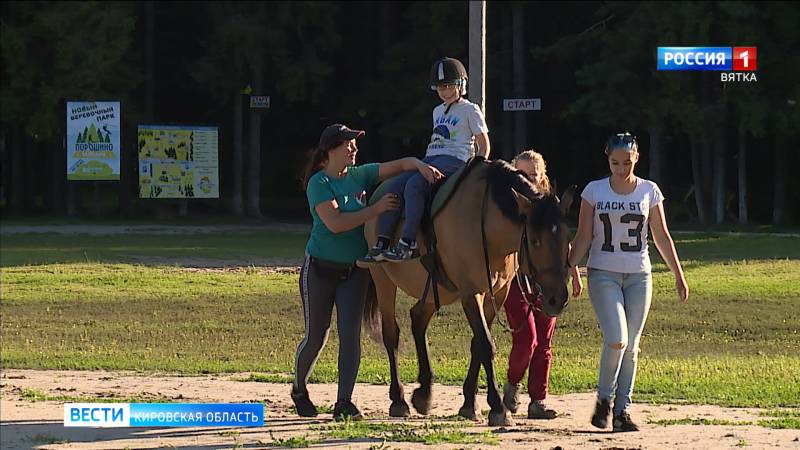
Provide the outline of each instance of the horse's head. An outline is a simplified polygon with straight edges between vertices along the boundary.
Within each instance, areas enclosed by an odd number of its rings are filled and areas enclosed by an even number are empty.
[[[531,195],[530,191],[523,195],[524,199],[520,199],[520,210],[525,212],[525,222],[519,250],[519,271],[532,277],[539,286],[542,294],[542,310],[550,317],[558,316],[567,306],[569,299],[566,283],[568,275],[569,230],[564,220],[564,218],[574,198],[574,187],[570,187],[560,199],[553,193]]]
[[[562,312],[569,300],[566,284],[568,268],[569,231],[564,218],[573,200],[575,187],[568,188],[560,200],[555,194],[548,192],[539,192],[523,172],[502,161],[493,161],[488,168],[486,176],[495,202],[504,216],[512,221],[521,225],[523,231],[518,245],[519,271],[534,278],[538,284],[543,297],[542,308],[548,316],[556,316]]]

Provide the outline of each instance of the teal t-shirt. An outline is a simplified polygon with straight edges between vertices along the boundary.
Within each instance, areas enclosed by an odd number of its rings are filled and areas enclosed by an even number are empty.
[[[319,203],[335,199],[341,212],[353,212],[364,208],[367,204],[366,191],[379,182],[379,164],[373,163],[348,167],[346,175],[341,178],[333,178],[321,171],[316,172],[309,180],[306,192],[309,206],[313,221],[310,237],[305,251],[312,256],[327,260],[345,263],[352,263],[367,253],[368,247],[364,237],[363,224],[351,230],[339,233],[332,233],[317,214],[316,207]]]

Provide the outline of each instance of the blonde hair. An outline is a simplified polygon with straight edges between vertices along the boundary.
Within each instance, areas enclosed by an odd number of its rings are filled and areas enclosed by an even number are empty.
[[[518,160],[528,161],[535,165],[538,172],[542,174],[541,182],[536,187],[542,191],[549,193],[551,190],[551,186],[549,178],[546,171],[546,163],[542,155],[534,150],[527,150],[514,157],[512,163],[515,167]],[[534,180],[530,180],[535,184],[536,184]]]

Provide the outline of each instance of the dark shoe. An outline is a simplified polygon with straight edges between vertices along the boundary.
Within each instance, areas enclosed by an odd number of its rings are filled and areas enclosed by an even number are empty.
[[[391,262],[403,262],[414,258],[414,254],[417,249],[416,242],[408,243],[403,239],[400,239],[397,245],[393,248],[382,253],[382,258],[385,260]]]
[[[614,416],[613,421],[613,432],[634,432],[639,431],[639,427],[632,420],[628,411],[623,411],[619,414]]]
[[[532,400],[528,408],[528,419],[543,419],[547,420],[554,419],[557,415],[556,411],[552,409],[548,409],[540,400]]]
[[[594,412],[591,419],[591,424],[596,427],[601,429],[605,429],[608,427],[608,423],[609,417],[611,413],[611,407],[609,399],[605,399],[596,403]]]
[[[305,417],[316,417],[318,413],[316,406],[312,403],[308,395],[308,391],[297,391],[293,388],[291,392],[291,397],[295,405],[298,415]]]
[[[341,400],[336,402],[333,412],[333,416],[336,421],[345,421],[343,420],[359,421],[363,419],[363,417],[361,413],[355,405],[349,400]]]
[[[503,389],[503,398],[502,400],[504,405],[512,414],[517,413],[520,402],[519,399],[519,384],[513,384],[507,381],[505,382]]]
[[[371,248],[368,253],[364,257],[360,258],[356,261],[356,265],[362,268],[366,268],[372,265],[385,261],[383,254],[386,250],[381,246],[376,245]]]

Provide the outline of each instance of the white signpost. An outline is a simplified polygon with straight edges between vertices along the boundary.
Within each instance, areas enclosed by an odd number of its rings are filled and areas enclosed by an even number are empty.
[[[525,99],[521,98],[522,99],[503,99],[503,111],[541,111],[541,98],[529,98]]]
[[[257,108],[266,109],[270,108],[270,96],[258,96],[250,95],[250,108]]]

